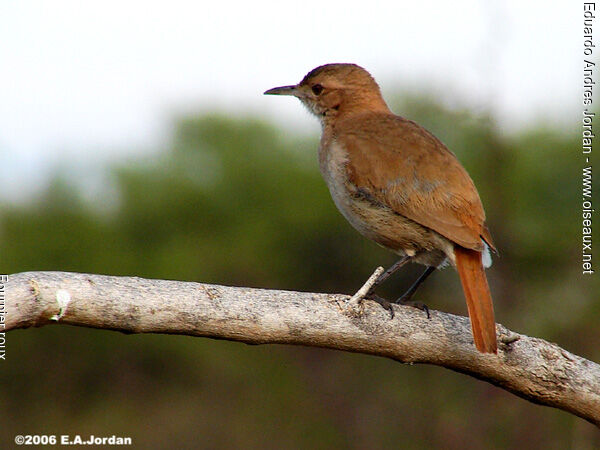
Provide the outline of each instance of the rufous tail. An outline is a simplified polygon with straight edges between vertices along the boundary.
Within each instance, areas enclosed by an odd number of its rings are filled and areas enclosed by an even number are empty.
[[[456,245],[455,252],[456,267],[460,277],[466,299],[472,330],[475,345],[478,350],[483,353],[497,353],[497,348],[496,331],[492,299],[484,269],[482,262],[482,253]]]

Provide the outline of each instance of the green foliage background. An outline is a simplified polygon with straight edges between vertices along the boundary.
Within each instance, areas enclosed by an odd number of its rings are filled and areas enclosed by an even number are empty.
[[[438,367],[406,366],[386,359],[320,349],[280,346],[255,346],[179,336],[132,335],[64,326],[15,331],[7,335],[7,362],[2,363],[0,390],[4,410],[0,434],[0,447],[12,444],[15,434],[130,435],[137,448],[365,448],[600,448],[600,436],[592,425],[565,412],[534,405],[485,383]],[[37,198],[23,203],[4,203],[0,211],[0,249],[4,274],[32,270],[59,270],[209,282],[223,284],[315,291],[353,293],[377,265],[390,265],[395,257],[358,235],[337,211],[319,174],[316,159],[317,136],[298,137],[256,118],[229,118],[225,115],[204,114],[176,118],[170,145],[141,160],[122,162],[105,169],[107,182],[103,204],[80,194],[81,187],[59,174]],[[452,149],[470,172],[480,192],[500,255],[488,273],[495,301],[498,321],[517,331],[545,338],[589,359],[600,361],[598,277],[581,275],[581,143],[576,133],[538,124],[516,134],[503,134],[492,117],[445,107],[428,98],[398,97],[395,110],[429,128]],[[432,308],[467,314],[457,276],[451,268],[435,275],[417,296]],[[404,291],[422,268],[409,268],[381,290],[390,299]]]

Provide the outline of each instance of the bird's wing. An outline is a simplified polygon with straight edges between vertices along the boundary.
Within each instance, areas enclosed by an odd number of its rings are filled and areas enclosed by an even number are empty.
[[[494,249],[490,234],[485,225],[485,214],[477,191],[470,177],[454,155],[438,139],[414,122],[392,115],[371,114],[346,122],[341,122],[334,133],[336,142],[346,150],[348,159],[346,167],[348,180],[375,200],[417,223],[433,230],[461,246],[479,251],[483,250],[482,237]]]

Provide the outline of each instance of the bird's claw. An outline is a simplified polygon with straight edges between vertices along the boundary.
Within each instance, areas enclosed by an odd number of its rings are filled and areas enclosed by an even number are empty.
[[[371,294],[368,298],[376,302],[380,305],[390,313],[390,319],[394,319],[395,313],[391,302],[377,295],[373,294]]]
[[[428,319],[431,319],[429,309],[427,305],[421,302],[413,301],[411,301],[409,297],[405,299],[405,296],[403,296],[394,301],[394,303],[413,307],[421,310],[425,312],[427,316]]]

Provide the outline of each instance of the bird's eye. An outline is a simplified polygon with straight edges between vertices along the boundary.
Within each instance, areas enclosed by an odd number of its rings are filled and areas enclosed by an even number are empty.
[[[312,86],[312,92],[316,95],[320,95],[323,90],[323,86],[319,84],[316,84]]]

